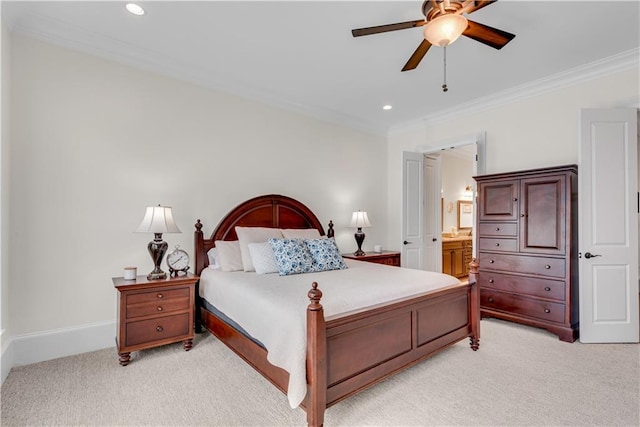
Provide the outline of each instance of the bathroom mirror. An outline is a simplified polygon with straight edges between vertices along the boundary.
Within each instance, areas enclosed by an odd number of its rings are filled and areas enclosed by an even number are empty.
[[[457,217],[458,229],[469,229],[473,227],[473,205],[472,201],[464,200],[458,200],[457,203],[458,212]]]

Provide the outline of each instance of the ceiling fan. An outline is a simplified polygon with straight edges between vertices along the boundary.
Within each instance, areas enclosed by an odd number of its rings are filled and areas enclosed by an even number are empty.
[[[516,35],[466,19],[462,14],[470,14],[486,6],[493,4],[498,0],[484,1],[465,0],[461,1],[449,0],[431,0],[423,2],[422,9],[425,19],[397,23],[357,29],[352,30],[352,36],[357,37],[399,30],[425,26],[424,38],[402,69],[404,71],[415,69],[433,44],[444,47],[452,43],[461,35],[465,36],[499,50],[515,37]]]

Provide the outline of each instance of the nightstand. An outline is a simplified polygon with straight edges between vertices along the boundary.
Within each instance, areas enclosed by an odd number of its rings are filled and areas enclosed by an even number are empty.
[[[356,256],[350,253],[341,255],[345,258],[387,265],[399,267],[401,266],[400,252],[387,251],[383,251],[379,253],[373,252],[368,252],[363,256]]]
[[[191,349],[194,336],[194,316],[195,286],[199,279],[197,275],[189,274],[160,280],[147,280],[146,276],[142,275],[133,280],[126,280],[121,277],[112,278],[113,283],[119,294],[118,305],[118,320],[116,342],[120,365],[125,366],[130,363],[130,352],[182,341],[185,352]]]

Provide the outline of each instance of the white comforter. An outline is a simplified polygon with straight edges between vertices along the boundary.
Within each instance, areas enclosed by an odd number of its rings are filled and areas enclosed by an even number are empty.
[[[326,317],[456,284],[460,281],[445,274],[394,267],[346,259],[349,269],[285,276],[274,274],[259,275],[254,272],[225,272],[208,268],[201,273],[200,295],[240,325],[252,336],[264,344],[267,350],[269,363],[289,371],[288,397],[291,408],[296,408],[306,396],[306,309],[309,303],[307,294],[315,280],[323,294],[321,301]]]

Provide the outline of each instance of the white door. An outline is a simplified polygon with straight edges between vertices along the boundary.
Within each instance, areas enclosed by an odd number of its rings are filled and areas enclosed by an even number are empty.
[[[403,242],[401,257],[401,262],[403,267],[418,269],[423,269],[424,265],[423,246],[423,208],[424,204],[423,183],[423,153],[403,152],[403,189],[402,236]]]
[[[581,111],[579,163],[579,244],[580,342],[592,343],[639,342],[638,233],[638,140],[637,111],[633,109],[602,110],[586,109]]]
[[[425,213],[424,220],[424,250],[425,254],[424,269],[429,271],[442,272],[442,250],[440,241],[442,233],[441,205],[441,172],[440,168],[441,164],[441,159],[439,155],[430,155],[424,155],[424,209]]]

